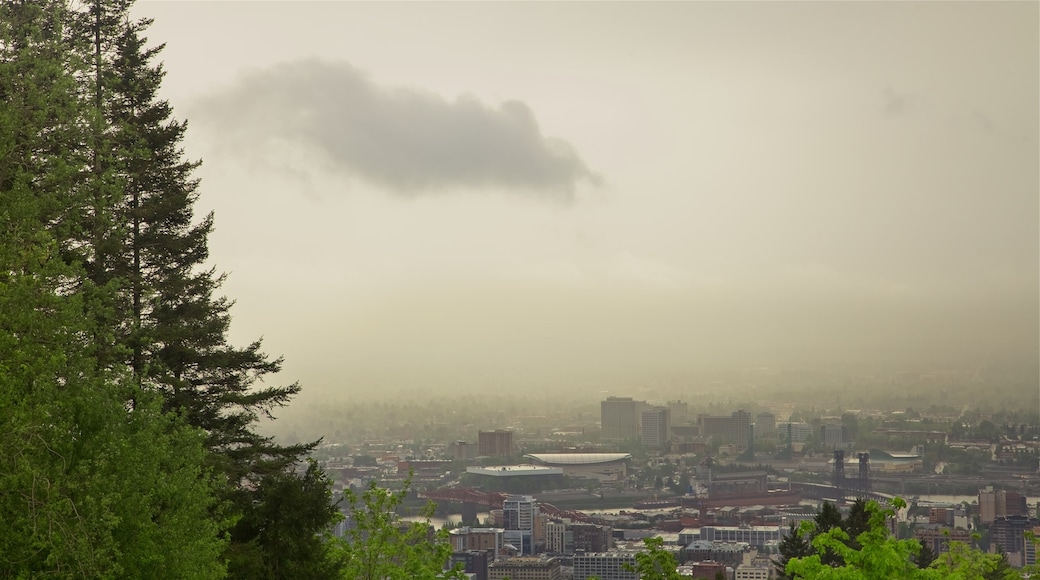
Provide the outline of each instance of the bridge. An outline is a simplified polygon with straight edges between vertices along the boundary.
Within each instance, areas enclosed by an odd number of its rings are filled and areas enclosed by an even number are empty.
[[[806,499],[825,500],[837,503],[842,503],[848,498],[862,498],[877,501],[883,505],[896,496],[878,492],[863,490],[854,490],[844,489],[828,484],[800,483],[792,483],[791,488],[798,489],[802,492],[802,497]]]
[[[419,492],[419,498],[428,499],[437,503],[454,503],[473,506],[484,506],[489,509],[502,509],[504,500],[512,494],[508,494],[500,492],[485,492],[481,490],[472,488],[443,488]],[[538,504],[540,512],[556,518],[564,518],[583,523],[593,523],[593,519],[583,512],[559,508],[549,503],[539,501]],[[464,514],[467,509],[463,509]]]

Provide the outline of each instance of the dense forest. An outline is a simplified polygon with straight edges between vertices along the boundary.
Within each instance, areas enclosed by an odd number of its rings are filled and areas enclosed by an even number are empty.
[[[257,421],[296,395],[299,385],[268,386],[263,380],[279,370],[282,361],[263,352],[260,341],[241,346],[228,343],[231,300],[221,295],[222,275],[208,265],[207,241],[214,217],[194,215],[198,181],[192,175],[199,162],[186,158],[181,145],[186,126],[158,94],[164,74],[157,47],[144,37],[150,22],[129,17],[130,1],[108,0],[71,4],[60,1],[3,1],[0,5],[0,427],[0,577],[155,577],[186,578],[316,578],[339,575],[328,566],[322,534],[338,516],[326,477],[303,461],[314,442],[283,446],[257,431]]]

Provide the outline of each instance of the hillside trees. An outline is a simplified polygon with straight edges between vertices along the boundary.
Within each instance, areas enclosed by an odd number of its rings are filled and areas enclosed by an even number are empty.
[[[157,398],[141,392],[139,406],[128,411],[125,395],[133,386],[121,368],[104,369],[97,364],[96,329],[88,313],[101,291],[83,289],[81,264],[66,260],[70,234],[80,226],[81,211],[89,203],[83,183],[85,128],[88,115],[76,76],[76,60],[68,58],[67,26],[71,15],[61,2],[0,2],[0,427],[0,522],[0,577],[58,576],[63,577],[141,577],[158,568],[180,577],[220,577],[224,571],[219,556],[224,546],[220,531],[226,524],[213,516],[215,480],[202,468],[202,434],[162,412]]]
[[[256,563],[232,557],[230,575],[256,577],[245,572],[272,560],[263,550],[243,549],[263,543],[246,523],[262,519],[268,537],[283,529],[284,546],[268,577],[287,577],[288,559],[309,560],[307,549],[336,517],[328,502],[327,481],[313,470],[297,474],[294,465],[311,445],[281,446],[256,431],[257,419],[290,399],[299,385],[272,387],[260,384],[282,364],[261,351],[259,340],[241,349],[227,343],[231,302],[218,294],[223,277],[205,266],[212,217],[194,218],[197,183],[191,175],[198,163],[183,160],[184,123],[173,119],[171,106],[157,96],[164,71],[155,61],[161,47],[149,48],[142,34],[149,22],[129,19],[129,1],[101,0],[71,6],[59,1],[0,0],[0,395],[0,427],[6,436],[0,454],[0,576],[48,573],[86,577],[147,576],[157,566],[173,577],[219,577],[230,554],[255,554]],[[314,517],[304,520],[272,507],[268,486],[295,493]],[[317,577],[298,566],[294,577]]]
[[[114,330],[112,352],[117,363],[128,366],[138,384],[161,393],[163,410],[180,414],[190,424],[205,431],[209,462],[227,482],[224,494],[244,523],[273,496],[263,493],[263,485],[296,485],[301,493],[310,483],[292,467],[313,445],[281,446],[256,431],[257,419],[284,404],[299,391],[299,385],[265,386],[262,379],[281,370],[281,361],[262,353],[260,340],[239,348],[228,343],[231,301],[218,294],[224,278],[206,265],[212,214],[196,221],[193,208],[198,196],[198,182],[191,176],[198,162],[184,160],[181,145],[187,125],[173,118],[172,107],[157,95],[165,72],[156,60],[162,46],[149,48],[143,34],[151,21],[128,19],[129,1],[94,0],[87,11],[90,17],[82,20],[83,36],[92,43],[94,89],[104,96],[95,100],[104,129],[93,141],[106,150],[93,152],[92,159],[100,159],[94,168],[96,199],[105,200],[109,182],[115,180],[119,194],[111,203],[113,226],[104,234],[90,237],[86,245],[95,245],[87,264],[88,282],[99,288],[115,283],[114,300],[108,310]],[[237,547],[257,542],[246,524],[231,528],[232,577],[261,564],[243,562],[241,554],[255,552]],[[332,523],[328,518],[315,522],[309,534],[285,535],[306,543]],[[268,512],[268,527],[281,525]]]

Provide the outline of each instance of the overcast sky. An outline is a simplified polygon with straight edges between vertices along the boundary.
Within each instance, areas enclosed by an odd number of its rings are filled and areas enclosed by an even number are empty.
[[[636,383],[706,367],[890,364],[921,368],[1037,360],[1039,227],[1038,3],[968,2],[413,3],[142,2],[134,10],[155,20],[148,37],[166,44],[164,93],[190,125],[186,153],[203,160],[200,211],[216,211],[213,264],[228,273],[237,342],[263,335],[269,352],[286,355],[286,375],[314,393],[447,384],[563,385],[611,376]]]

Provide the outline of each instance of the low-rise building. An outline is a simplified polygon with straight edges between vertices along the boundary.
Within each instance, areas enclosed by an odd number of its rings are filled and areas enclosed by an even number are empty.
[[[639,577],[637,573],[627,568],[635,566],[635,552],[629,551],[615,551],[593,553],[575,552],[573,559],[573,580],[585,580],[593,576],[601,580],[638,580]]]
[[[513,557],[498,560],[488,566],[488,580],[562,580],[561,564],[557,558]]]

